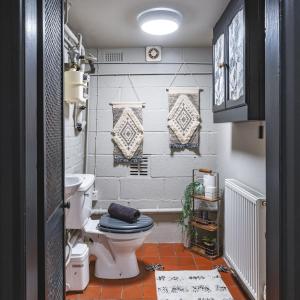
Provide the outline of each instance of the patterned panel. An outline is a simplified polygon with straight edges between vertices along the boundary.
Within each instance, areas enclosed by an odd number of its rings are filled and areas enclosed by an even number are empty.
[[[218,39],[215,44],[214,47],[214,66],[215,88],[215,105],[219,106],[225,102],[225,71],[224,67],[220,67],[224,62],[225,55],[224,38],[224,34],[222,34]]]
[[[61,214],[58,216],[54,215],[51,219],[52,224],[47,223],[47,226],[53,228],[47,231],[46,250],[46,264],[45,268],[46,280],[46,300],[62,300],[64,296],[64,249],[63,230],[62,232],[63,224],[63,217]]]
[[[45,156],[44,160],[45,168],[45,227],[46,231],[45,240],[45,298],[51,300],[60,300],[64,298],[64,217],[62,209],[56,209],[63,203],[63,125],[62,127],[63,107],[62,95],[63,89],[62,39],[62,0],[44,0],[44,48],[43,65],[44,87],[44,138]]]
[[[45,133],[46,185],[46,218],[48,219],[57,207],[62,202],[63,188],[62,184],[63,172],[62,121],[62,64],[61,41],[62,37],[61,10],[61,0],[45,0],[45,9],[44,13],[45,18],[44,65],[44,97],[45,101],[44,105],[45,113]]]
[[[235,101],[240,99],[244,94],[244,37],[245,33],[244,24],[244,14],[243,10],[240,10],[233,19],[229,27],[229,99]]]

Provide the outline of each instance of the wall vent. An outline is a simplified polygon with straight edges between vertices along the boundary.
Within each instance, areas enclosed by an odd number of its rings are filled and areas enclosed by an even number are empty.
[[[123,62],[123,52],[105,52],[104,55],[104,61],[107,62]]]
[[[133,176],[147,176],[148,174],[148,157],[143,156],[142,161],[139,163],[130,163],[130,175]]]

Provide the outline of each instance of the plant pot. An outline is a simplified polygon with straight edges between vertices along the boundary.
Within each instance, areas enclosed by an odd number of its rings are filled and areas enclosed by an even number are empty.
[[[183,234],[183,244],[185,248],[190,248],[191,246],[191,242],[190,233],[189,235],[187,231],[184,231]]]
[[[202,242],[205,249],[205,253],[208,255],[212,255],[212,252],[216,250],[216,244],[213,242]]]
[[[185,248],[190,248],[191,246],[191,240],[189,227],[186,226],[189,226],[189,218],[187,218],[186,220],[185,218],[184,224],[187,229],[183,231],[183,244]]]

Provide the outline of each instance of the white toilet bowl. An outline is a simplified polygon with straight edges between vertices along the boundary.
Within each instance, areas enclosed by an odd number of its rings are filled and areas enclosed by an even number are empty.
[[[131,278],[136,276],[140,273],[135,252],[143,243],[147,236],[151,233],[151,229],[135,233],[117,233],[105,232],[97,229],[97,226],[100,220],[92,220],[90,219],[84,227],[84,231],[87,237],[88,237],[93,241],[90,245],[90,253],[96,256],[95,271],[95,276],[99,278],[110,279],[118,279]]]
[[[66,209],[65,218],[66,229],[79,229],[92,241],[89,245],[90,249],[90,253],[96,256],[95,277],[110,279],[118,279],[135,277],[139,274],[139,270],[137,260],[135,253],[136,249],[142,245],[145,239],[151,232],[153,225],[153,220],[149,217],[141,215],[137,222],[130,224],[116,219],[110,218],[108,214],[101,217],[99,226],[99,220],[91,220],[92,202],[91,198],[92,192],[92,188],[95,179],[94,175],[88,174],[76,174],[82,179],[82,183],[75,194],[68,199],[70,203],[70,208]]]

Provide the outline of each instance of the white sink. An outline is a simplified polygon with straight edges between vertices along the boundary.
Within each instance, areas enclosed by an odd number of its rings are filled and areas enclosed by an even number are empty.
[[[65,200],[66,200],[72,196],[78,189],[80,185],[81,185],[83,180],[81,176],[75,175],[70,174],[65,176],[65,183],[64,192]]]

